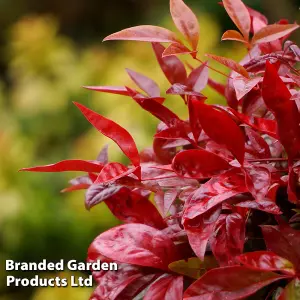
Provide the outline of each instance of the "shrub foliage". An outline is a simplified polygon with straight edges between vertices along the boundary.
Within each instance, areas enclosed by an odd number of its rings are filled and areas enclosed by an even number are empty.
[[[86,175],[72,179],[65,192],[86,189],[85,205],[87,210],[104,201],[115,216],[124,223],[101,234],[93,241],[88,250],[88,260],[114,261],[119,263],[119,271],[93,272],[97,285],[91,300],[137,299],[142,298],[146,300],[179,299],[244,299],[253,295],[255,299],[299,299],[300,250],[299,246],[300,198],[299,180],[300,170],[300,91],[300,74],[296,67],[300,57],[300,49],[287,37],[300,26],[281,20],[275,24],[269,24],[265,16],[243,4],[242,0],[225,0],[221,3],[238,29],[225,31],[221,40],[233,40],[244,44],[249,53],[239,64],[230,58],[207,54],[208,61],[202,61],[196,53],[200,43],[198,19],[182,0],[170,0],[171,16],[177,28],[184,38],[184,43],[169,29],[149,25],[132,27],[110,35],[104,40],[129,40],[150,42],[160,67],[171,85],[166,94],[175,95],[178,101],[184,101],[189,114],[188,120],[183,120],[165,106],[163,97],[156,82],[149,78],[132,70],[127,70],[129,76],[139,89],[115,86],[87,86],[89,90],[125,95],[160,121],[153,139],[153,146],[139,152],[132,137],[123,127],[78,103],[74,103],[88,121],[101,133],[113,140],[130,160],[129,166],[109,161],[107,147],[103,148],[96,160],[66,160],[54,164],[22,169],[28,171],[46,172],[83,171]],[[226,86],[209,78],[209,69],[220,73],[209,65],[210,58],[231,69]],[[201,91],[208,85],[226,98],[227,106],[209,105]],[[199,66],[193,67],[180,60],[182,54],[191,55]]]

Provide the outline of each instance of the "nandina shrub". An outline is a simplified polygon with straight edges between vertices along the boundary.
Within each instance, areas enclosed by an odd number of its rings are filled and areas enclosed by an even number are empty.
[[[65,193],[86,188],[85,206],[89,209],[103,201],[115,216],[124,223],[101,234],[93,241],[88,251],[88,260],[114,261],[119,263],[119,271],[93,272],[97,286],[91,298],[95,300],[132,299],[142,297],[147,300],[214,299],[243,299],[251,296],[255,299],[300,299],[300,233],[297,229],[300,219],[300,191],[299,187],[300,161],[299,92],[300,76],[297,66],[300,51],[297,45],[287,39],[290,33],[300,27],[283,20],[269,26],[266,17],[244,5],[240,0],[223,0],[222,4],[239,31],[227,30],[221,39],[242,42],[248,50],[247,56],[239,63],[227,58],[210,54],[206,56],[232,69],[225,86],[210,79],[208,74],[209,64],[198,57],[199,27],[195,16],[182,0],[170,0],[171,15],[176,26],[188,43],[183,44],[173,32],[156,26],[140,26],[129,28],[108,36],[105,40],[130,40],[151,42],[158,62],[171,85],[166,93],[185,103],[189,114],[189,120],[182,120],[165,106],[158,86],[152,79],[128,69],[128,75],[141,91],[128,87],[108,86],[86,87],[91,90],[123,95],[160,120],[151,147],[139,152],[131,135],[121,126],[78,103],[74,103],[90,123],[100,132],[115,141],[131,162],[128,166],[108,160],[107,147],[103,148],[96,160],[66,160],[55,164],[23,169],[29,171],[47,172],[82,171],[88,174],[72,179]],[[208,105],[202,91],[207,84],[227,99],[228,106]],[[191,55],[198,65],[187,74],[185,65],[179,58],[181,54]],[[167,49],[160,43],[168,43]]]

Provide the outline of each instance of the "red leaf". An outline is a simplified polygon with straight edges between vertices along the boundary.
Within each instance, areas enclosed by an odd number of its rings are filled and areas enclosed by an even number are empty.
[[[189,49],[183,45],[178,43],[174,43],[170,45],[164,50],[164,51],[162,55],[164,57],[176,55],[190,54],[194,57],[196,56],[197,52],[198,51],[193,51]]]
[[[244,169],[245,174],[246,184],[249,190],[255,199],[259,201],[264,200],[271,184],[271,176],[270,172],[266,167],[255,165],[247,165]]]
[[[232,20],[241,32],[246,40],[248,41],[251,24],[250,14],[249,13],[247,8],[241,0],[223,0],[223,3],[226,10],[228,14]]]
[[[210,209],[220,204],[227,199],[239,194],[244,193],[249,191],[245,185],[244,175],[243,177],[236,169],[231,169],[220,175],[213,177],[199,188],[188,201],[185,208],[183,218],[186,219],[192,219],[204,213]]]
[[[225,40],[232,40],[244,43],[247,43],[247,39],[246,41],[243,36],[242,37],[241,33],[235,30],[227,30],[223,35],[221,39],[222,41]]]
[[[286,278],[287,277],[271,272],[265,272],[253,270],[242,266],[229,266],[210,270],[190,286],[184,293],[184,300],[201,299],[220,299],[233,300],[245,298],[253,294],[260,289],[278,280]]]
[[[246,69],[241,65],[233,60],[229,58],[219,56],[211,54],[206,54],[206,56],[211,58],[220,63],[224,65],[230,69],[238,73],[246,78],[250,78],[248,73]]]
[[[233,154],[242,165],[244,160],[245,146],[245,138],[243,133],[240,128],[232,119],[226,112],[217,110],[211,105],[207,105],[203,103],[197,102],[195,105],[195,110],[197,110],[198,115],[198,119],[202,127],[202,128],[209,137],[218,144],[226,146],[227,149],[233,153]]]
[[[284,25],[278,24],[271,24],[273,25],[268,25],[262,28],[253,36],[252,40],[252,44],[265,43],[277,40],[289,34],[299,28],[299,25],[295,24],[288,24]]]
[[[80,190],[84,190],[89,188],[90,186],[90,184],[79,184],[75,185],[65,188],[62,191],[61,189],[61,193],[70,192]]]
[[[212,251],[215,257],[218,261],[221,266],[225,266],[234,262],[234,258],[242,253],[243,251],[245,239],[245,220],[240,214],[236,213],[221,216],[216,223],[215,230],[210,239],[210,243]]]
[[[145,92],[151,97],[160,97],[160,90],[157,84],[151,79],[141,74],[136,72],[129,69],[126,69],[127,72],[131,79],[135,82],[137,86],[143,90]]]
[[[118,263],[118,271],[93,271],[93,276],[96,282],[97,282],[97,286],[90,299],[91,300],[101,300],[108,299],[112,300],[121,299],[132,299],[142,290],[149,284],[157,278],[161,274],[150,274],[146,272],[141,267],[125,264]],[[98,260],[105,263],[109,263],[113,262],[103,256],[93,255],[93,254],[88,258],[88,262],[95,262]],[[130,291],[131,298],[126,298]]]
[[[171,42],[171,43],[175,42],[179,42],[175,34],[167,29],[161,27],[149,25],[143,25],[141,26],[137,26],[125,29],[110,35],[106,37],[103,41],[116,40],[128,40],[148,42]]]
[[[38,166],[29,168],[23,168],[19,171],[41,172],[56,172],[73,171],[94,172],[99,172],[103,169],[103,164],[99,162],[95,161],[75,160],[66,160],[56,163],[42,166]]]
[[[92,243],[89,249],[89,253],[98,253],[116,261],[132,264],[168,270],[168,264],[171,262],[176,260],[177,253],[175,251],[175,246],[171,240],[158,230],[146,225],[140,224],[126,224],[112,228],[98,236]]]
[[[275,253],[268,251],[254,251],[256,252],[251,252],[240,255],[237,259],[238,262],[249,268],[262,271],[279,271],[284,273],[288,275],[295,275],[295,271],[292,263],[286,259],[275,254]]]
[[[193,134],[194,140],[197,144],[198,143],[199,137],[202,131],[202,128],[199,120],[197,108],[197,103],[199,100],[189,96],[188,101],[189,119],[190,127]]]
[[[96,180],[94,183],[96,184],[107,183],[113,180],[114,181],[129,174],[134,172],[136,170],[134,169],[129,169],[125,166],[121,164],[116,162],[111,162],[113,163],[109,163],[103,167]]]
[[[221,212],[221,205],[218,205],[207,211],[201,215],[193,219],[188,219],[183,216],[183,225],[188,237],[189,243],[191,247],[197,256],[203,261],[205,255],[207,244],[213,232],[215,224],[219,217]]]
[[[300,232],[292,229],[284,231],[276,226],[264,225],[266,226],[262,226],[262,231],[267,248],[267,249],[288,260],[292,262],[297,270],[299,270],[300,264],[300,254],[298,250],[297,250],[299,245],[300,239]]]
[[[116,123],[102,116],[82,105],[78,103],[74,103],[81,111],[86,118],[97,130],[117,143],[126,156],[130,159],[134,166],[139,166],[140,162],[139,154],[135,143],[132,137],[126,130]]]
[[[276,121],[262,118],[254,117],[250,117],[235,110],[231,109],[229,109],[241,122],[246,124],[256,130],[260,132],[265,133],[276,139],[278,139],[277,130],[277,125]]]
[[[196,92],[200,92],[201,91],[205,88],[208,82],[208,66],[207,68],[208,62],[206,62],[194,69],[193,70],[188,77],[186,84],[190,89]]]
[[[160,278],[151,285],[147,291],[143,299],[144,300],[182,300],[183,288],[183,276],[166,275]]]
[[[212,79],[209,78],[208,81],[208,85],[221,95],[224,96],[225,96],[225,86],[222,84],[217,82]]]
[[[93,90],[93,91],[109,93],[114,94],[129,96],[129,94],[126,88],[125,87],[113,86],[85,86],[83,87],[89,90]]]
[[[174,22],[179,31],[185,36],[191,46],[192,46],[193,50],[196,50],[198,45],[200,32],[199,31],[199,26],[197,18],[190,8],[181,0],[170,0],[170,11]]]
[[[141,195],[128,189],[124,188],[105,200],[106,204],[114,216],[124,223],[137,223],[147,225],[159,229],[164,229],[166,226],[166,224],[156,208],[153,204],[148,198]]]
[[[170,127],[176,126],[184,122],[178,117],[178,116],[165,106],[157,102],[150,99],[145,98],[145,99],[134,98],[135,101],[144,109],[148,111],[164,123],[169,127]]]
[[[193,150],[187,150],[179,152],[174,158],[172,163],[172,167],[175,172],[180,176],[200,179],[205,178],[209,178],[224,170],[228,169],[230,166],[224,159],[217,155],[211,152],[201,149]]]
[[[266,105],[274,114],[278,124],[278,134],[280,138],[281,142],[285,149],[288,154],[289,158],[292,159],[299,153],[300,149],[300,129],[299,125],[300,121],[300,115],[295,102],[290,100],[291,94],[288,89],[279,76],[275,67],[271,63],[267,62],[266,65],[266,70],[263,82],[262,89],[262,94]]]
[[[167,78],[171,84],[178,83],[184,83],[186,82],[187,74],[185,68],[183,64],[177,57],[173,56],[162,57],[165,47],[158,43],[152,43],[152,46],[156,56],[162,70]]]
[[[256,152],[258,157],[261,158],[270,158],[271,156],[270,148],[266,141],[265,141],[263,137],[262,137],[256,132],[250,128],[246,126],[245,130],[251,144],[252,149]]]

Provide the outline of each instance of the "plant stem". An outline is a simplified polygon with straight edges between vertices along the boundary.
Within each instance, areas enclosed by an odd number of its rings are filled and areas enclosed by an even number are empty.
[[[216,69],[207,65],[208,68],[226,77],[231,79],[233,78],[228,75],[224,73],[223,72]],[[202,64],[204,64],[204,62],[198,58],[194,58]]]

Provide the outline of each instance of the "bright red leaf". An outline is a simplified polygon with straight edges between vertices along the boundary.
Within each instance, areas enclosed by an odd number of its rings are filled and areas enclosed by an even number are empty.
[[[160,278],[151,285],[145,295],[143,299],[144,300],[182,300],[183,288],[183,277],[181,276],[167,275]]]
[[[126,130],[116,123],[102,116],[82,105],[78,103],[74,103],[81,111],[86,118],[97,130],[117,143],[124,153],[131,161],[133,165],[138,166],[140,162],[139,154],[134,141],[132,137]]]

